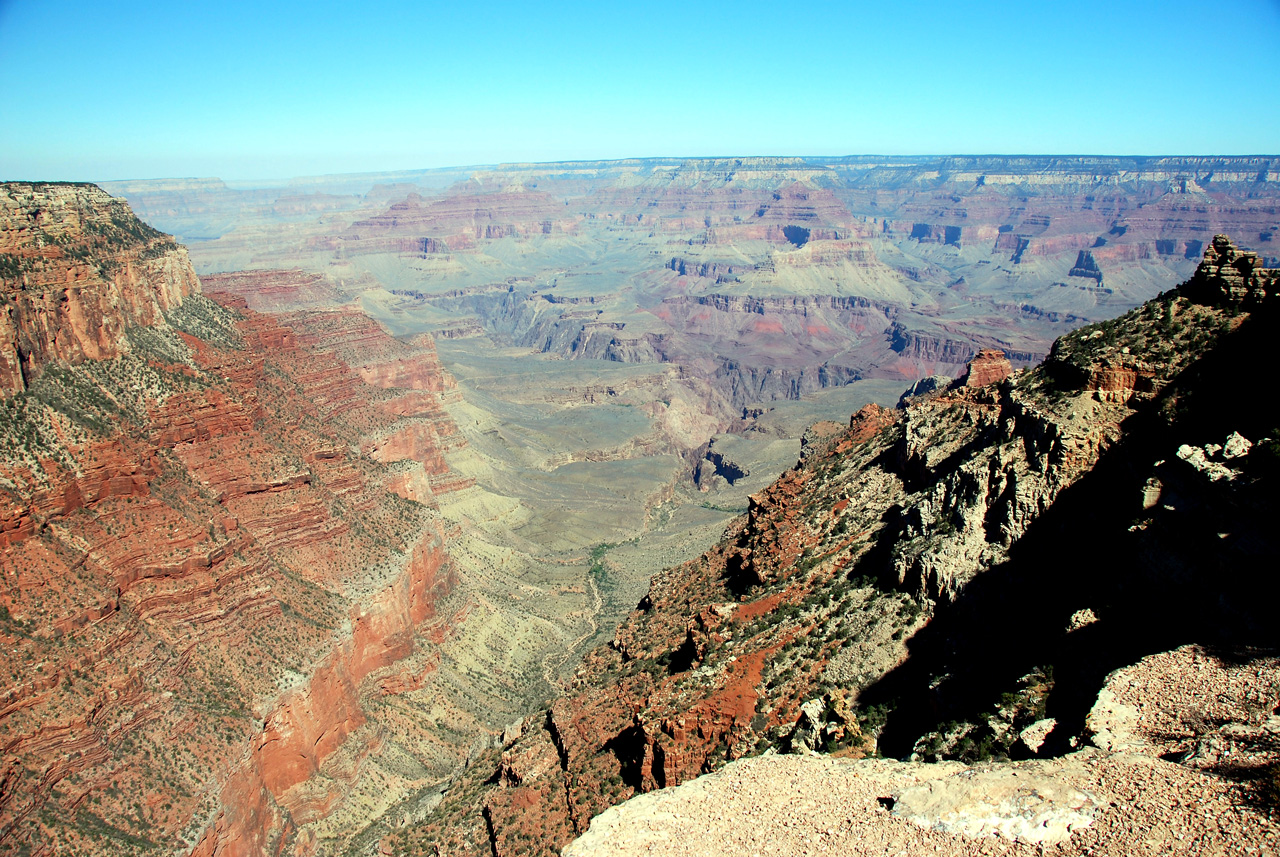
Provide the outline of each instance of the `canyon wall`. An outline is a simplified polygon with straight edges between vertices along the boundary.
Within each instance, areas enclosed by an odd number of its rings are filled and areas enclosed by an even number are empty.
[[[394,340],[363,314],[348,311],[262,316],[236,294],[203,292],[182,251],[95,187],[4,185],[3,241],[8,397],[0,403],[0,640],[0,747],[0,850],[36,854],[148,853],[156,849],[214,854],[306,853],[360,829],[381,806],[430,785],[455,767],[467,744],[401,712],[436,695],[423,689],[464,609],[435,500],[457,486],[442,453],[463,443],[440,401],[453,387],[428,342],[410,345]]]
[[[1275,335],[1276,273],[1219,236],[1189,283],[1111,322],[1084,327],[1057,341],[1042,367],[1015,373],[999,351],[977,354],[964,378],[914,397],[902,411],[867,405],[840,431],[815,434],[796,466],[751,500],[750,508],[706,555],[660,574],[609,643],[589,653],[561,699],[504,733],[502,742],[458,775],[433,817],[386,840],[391,851],[438,848],[456,854],[555,854],[606,807],[635,795],[675,785],[764,750],[976,761],[1062,755],[1092,739],[1086,719],[1110,671],[1191,639],[1229,648],[1243,658],[1277,642],[1274,624],[1276,541],[1270,533],[1276,453],[1269,410],[1241,367],[1266,358]],[[1178,746],[1191,747],[1213,724],[1191,725]]]
[[[1231,232],[1265,263],[1280,225],[1280,175],[1275,158],[994,157],[633,159],[624,161],[502,165],[459,171],[448,187],[425,173],[369,187],[342,210],[298,198],[296,188],[279,188],[276,215],[265,205],[241,216],[246,194],[195,181],[186,190],[167,183],[122,187],[155,213],[194,235],[216,209],[228,225],[221,237],[192,245],[200,270],[295,268],[321,280],[232,285],[275,309],[349,296],[399,335],[426,331],[449,339],[477,337],[566,359],[671,364],[710,383],[733,410],[797,397],[860,379],[917,380],[937,373],[957,377],[977,350],[999,347],[1019,365],[1037,362],[1072,327],[1116,316],[1186,279],[1216,232]],[[812,300],[807,316],[781,308],[791,299]],[[864,312],[836,308],[831,301],[865,301]],[[329,184],[349,193],[355,178],[332,177]],[[764,313],[746,307],[764,300]]]
[[[114,199],[93,185],[8,183],[0,193],[0,269],[4,317],[0,324],[0,391],[9,394],[25,389],[26,379],[46,363],[56,361],[75,363],[88,359],[110,359],[126,351],[125,332],[128,327],[152,325],[200,288],[185,252],[172,239],[138,220],[123,201]]]

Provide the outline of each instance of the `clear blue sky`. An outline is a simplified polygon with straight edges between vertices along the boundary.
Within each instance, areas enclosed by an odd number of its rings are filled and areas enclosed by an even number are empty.
[[[199,175],[238,179],[500,162],[668,155],[1006,153],[1238,154],[1280,152],[1280,0],[1037,3],[959,2],[647,2],[320,2],[206,3],[55,0],[0,0],[0,178],[95,180]]]

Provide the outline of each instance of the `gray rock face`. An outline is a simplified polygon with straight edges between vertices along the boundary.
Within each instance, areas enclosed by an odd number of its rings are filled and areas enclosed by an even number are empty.
[[[821,741],[821,733],[824,721],[825,706],[821,699],[813,699],[801,705],[801,714],[798,720],[790,738],[790,750],[794,753],[812,752],[819,748]]]
[[[1119,434],[1116,420],[1066,420],[1062,415],[1045,413],[1035,402],[1014,389],[971,390],[962,403],[924,400],[908,408],[903,421],[903,436],[897,451],[902,473],[910,491],[893,560],[895,575],[904,589],[932,598],[952,599],[975,574],[1005,558],[1009,547],[1056,497],[1090,467]]]
[[[943,375],[933,375],[919,379],[902,393],[897,404],[897,408],[904,408],[916,399],[925,397],[948,388],[956,380],[949,376]]]

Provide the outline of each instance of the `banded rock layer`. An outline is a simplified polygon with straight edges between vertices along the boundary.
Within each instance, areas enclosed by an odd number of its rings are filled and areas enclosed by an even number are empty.
[[[351,832],[328,821],[353,812],[367,824],[370,790],[389,801],[430,784],[454,766],[466,747],[404,712],[432,696],[422,690],[463,610],[434,497],[460,484],[442,454],[463,442],[440,403],[453,387],[428,343],[412,346],[393,340],[363,314],[342,311],[273,317],[255,313],[235,296],[206,297],[180,248],[132,219],[126,206],[91,187],[6,185],[4,233],[3,291],[10,338],[9,396],[0,403],[0,677],[0,851],[36,854],[151,853],[158,850],[228,855],[316,849],[319,839]]]
[[[75,363],[88,359],[111,359],[127,351],[126,332],[128,327],[153,325],[200,287],[185,252],[172,239],[138,220],[123,201],[114,199],[94,185],[9,183],[0,187],[0,390],[6,395],[21,391],[40,366],[53,360]]]

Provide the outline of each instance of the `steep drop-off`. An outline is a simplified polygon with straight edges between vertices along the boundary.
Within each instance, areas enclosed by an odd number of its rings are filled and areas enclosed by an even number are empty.
[[[182,250],[93,186],[9,184],[0,191],[6,399],[0,402],[0,675],[0,850],[16,854],[194,853],[227,855],[309,851],[364,827],[393,801],[424,789],[456,765],[470,739],[435,727],[432,694],[422,690],[462,609],[434,497],[459,485],[442,454],[462,441],[440,403],[451,385],[429,345],[410,346],[392,339],[362,313],[336,312],[270,317],[253,312],[236,296],[204,296]]]
[[[127,351],[126,332],[128,327],[153,325],[199,288],[185,251],[163,234],[135,218],[127,205],[92,185],[10,183],[0,193],[0,267],[3,312],[0,316],[0,393],[9,394],[24,390],[29,377],[48,361],[78,363],[86,359],[110,359]]]
[[[1057,756],[1098,737],[1086,719],[1111,671],[1188,642],[1221,647],[1222,657],[1249,659],[1276,645],[1272,476],[1278,464],[1273,419],[1246,368],[1267,361],[1276,334],[1278,274],[1217,237],[1191,282],[1111,322],[1086,327],[1058,340],[1042,366],[1018,374],[996,353],[979,354],[966,378],[895,411],[869,406],[853,416],[848,430],[810,444],[796,467],[759,495],[714,550],[655,578],[648,594],[607,645],[591,653],[561,699],[520,725],[458,777],[434,817],[386,842],[396,852],[555,854],[605,808],[636,794],[674,785],[766,749],[977,760]],[[1249,782],[1278,761],[1264,752],[1243,768],[1194,762],[1226,785],[1216,791],[1248,811]],[[1181,745],[1193,747],[1217,728],[1206,713]],[[1270,696],[1228,703],[1265,714],[1280,701]]]

